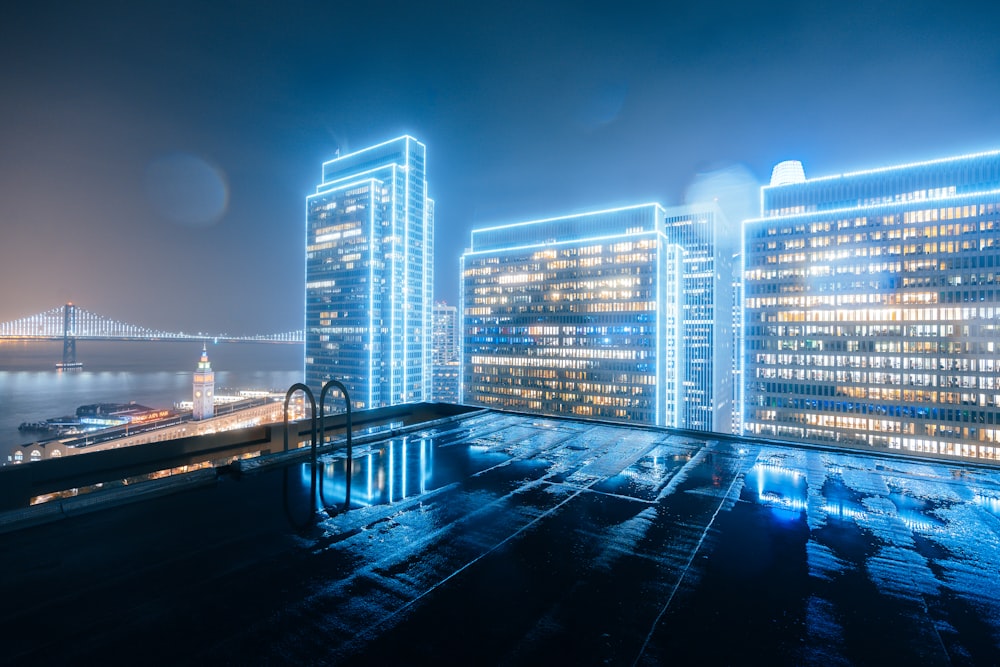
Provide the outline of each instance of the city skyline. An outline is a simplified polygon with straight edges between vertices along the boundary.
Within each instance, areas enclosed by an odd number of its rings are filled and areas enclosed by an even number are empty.
[[[811,174],[830,174],[997,147],[997,87],[993,80],[1000,52],[989,31],[998,9],[970,4],[840,5],[835,9],[779,3],[763,7],[721,2],[678,8],[621,7],[612,12],[585,5],[549,3],[524,16],[515,9],[392,5],[381,27],[382,49],[365,50],[366,39],[343,26],[366,24],[354,8],[243,8],[237,21],[224,5],[125,7],[97,4],[49,13],[43,8],[20,6],[1,27],[6,105],[0,113],[0,222],[5,233],[0,253],[0,321],[10,321],[68,301],[154,328],[226,331],[283,331],[302,321],[297,282],[302,279],[302,200],[316,181],[316,165],[336,154],[407,132],[433,147],[438,233],[435,298],[457,304],[458,260],[473,227],[641,200],[677,205],[720,169],[763,184],[774,164],[792,156],[803,160]],[[261,307],[245,308],[248,293]]]

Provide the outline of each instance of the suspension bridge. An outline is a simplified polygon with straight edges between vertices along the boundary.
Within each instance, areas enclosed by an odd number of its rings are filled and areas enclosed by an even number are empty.
[[[302,344],[304,340],[304,330],[270,334],[241,336],[228,334],[211,334],[162,331],[116,320],[85,310],[70,302],[43,312],[12,321],[0,323],[0,342],[28,342],[63,341],[63,361],[56,366],[63,368],[81,367],[76,357],[76,344],[77,340],[98,341],[194,342],[264,343],[279,344]]]

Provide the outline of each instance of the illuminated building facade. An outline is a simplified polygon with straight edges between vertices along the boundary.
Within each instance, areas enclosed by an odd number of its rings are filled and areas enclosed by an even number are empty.
[[[713,204],[684,206],[666,209],[665,231],[668,241],[684,248],[681,320],[685,351],[684,364],[680,371],[683,387],[678,426],[694,430],[730,433],[733,428],[733,354],[736,341],[733,323],[733,257],[739,245],[739,235],[732,229],[719,208]]]
[[[462,403],[549,414],[673,426],[677,424],[681,387],[678,374],[683,365],[680,321],[681,249],[667,240],[664,209],[656,203],[473,230],[470,248],[462,256]]]
[[[742,268],[743,264],[742,245],[732,257],[732,311],[733,347],[731,358],[732,374],[732,406],[731,433],[736,434],[742,434],[743,378],[743,293]]]
[[[443,302],[435,302],[433,312],[433,400],[437,402],[460,403],[459,391],[461,367],[460,356],[458,308]]]
[[[425,176],[425,146],[410,136],[405,136],[326,161],[318,191],[307,198],[306,230],[305,357],[305,381],[317,395],[325,381],[335,378],[346,385],[357,410],[425,400],[431,397],[433,217],[433,201],[428,198]]]
[[[819,443],[991,459],[1000,455],[1000,155],[999,151],[807,180],[798,162],[781,163],[761,192],[762,217],[745,222],[745,433]]]
[[[459,361],[460,349],[458,334],[458,310],[456,306],[451,306],[444,302],[435,302],[433,308],[433,360],[435,364]]]
[[[196,370],[193,375],[193,396],[192,419],[197,420],[212,418],[214,414],[214,372],[207,356],[207,348],[203,344],[203,350]]]
[[[459,389],[461,377],[461,362],[457,360],[448,362],[435,363],[433,367],[433,398],[435,402],[456,404],[460,403]]]

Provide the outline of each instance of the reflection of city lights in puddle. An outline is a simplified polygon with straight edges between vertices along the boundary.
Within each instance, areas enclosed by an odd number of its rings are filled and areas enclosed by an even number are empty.
[[[172,222],[191,227],[203,227],[212,225],[223,217],[228,203],[228,186],[223,172],[200,157],[183,153],[170,153],[156,158],[147,165],[144,177],[144,188],[151,206],[158,215]]]
[[[367,499],[370,504],[373,497],[373,456],[370,452],[367,457]]]
[[[823,506],[823,511],[829,515],[832,515],[839,518],[846,518],[857,519],[867,516],[866,513],[857,509],[845,506],[841,504],[827,504]]]
[[[1000,498],[985,495],[977,493],[974,497],[974,503],[983,507],[994,514],[1000,515]]]
[[[801,488],[802,474],[796,471],[771,462],[758,462],[750,471],[756,475],[756,489],[758,502],[770,508],[776,517],[788,520],[798,519],[798,513],[807,509],[808,503],[804,497],[805,489]]]
[[[940,530],[942,526],[928,520],[917,512],[906,511],[896,514],[896,518],[911,531],[928,533]],[[871,512],[839,504],[828,503],[821,508],[828,515],[841,520],[868,521],[872,516]]]
[[[416,450],[408,439],[387,441],[377,452],[369,452],[353,462],[351,475],[360,477],[357,487],[352,487],[352,504],[371,505],[380,502],[379,497],[389,503],[427,492],[429,483],[433,476],[434,450],[432,441],[421,439]],[[335,461],[329,461],[322,464],[321,489],[328,499],[346,491],[344,478],[338,474]],[[416,459],[419,492],[413,488],[412,470],[409,469],[407,458],[413,454]],[[302,483],[307,486],[310,482],[308,465],[302,471]]]
[[[917,512],[908,511],[898,513],[898,518],[904,525],[912,531],[928,533],[933,531],[939,528],[939,526],[928,520]]]

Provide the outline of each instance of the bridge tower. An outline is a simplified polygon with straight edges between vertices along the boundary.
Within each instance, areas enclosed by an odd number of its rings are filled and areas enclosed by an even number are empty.
[[[56,364],[57,368],[62,369],[74,369],[82,367],[82,362],[77,362],[76,349],[76,308],[71,301],[64,306],[63,339],[63,351],[62,362]]]

